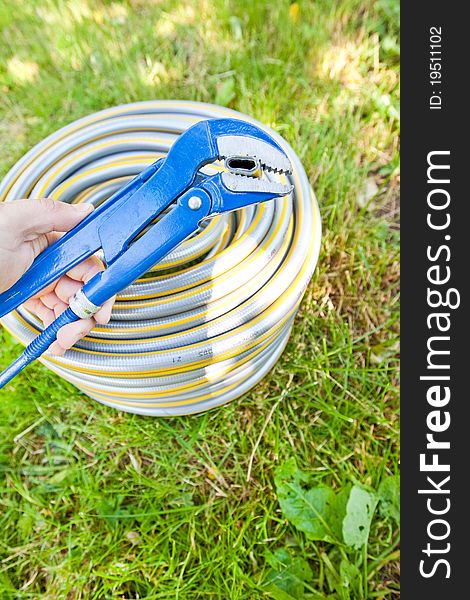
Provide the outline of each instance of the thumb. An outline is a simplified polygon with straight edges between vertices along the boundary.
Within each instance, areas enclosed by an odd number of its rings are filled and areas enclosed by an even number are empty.
[[[93,206],[89,204],[82,204],[72,205],[47,198],[46,199],[30,200],[20,200],[7,203],[3,206],[10,208],[8,218],[9,226],[15,229],[17,234],[20,233],[25,240],[33,236],[45,234],[52,232],[65,232],[70,230],[92,212]]]

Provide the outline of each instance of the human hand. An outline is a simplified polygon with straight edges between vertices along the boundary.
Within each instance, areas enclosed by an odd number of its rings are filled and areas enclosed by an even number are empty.
[[[20,200],[0,204],[0,293],[10,288],[30,267],[34,259],[63,233],[69,231],[89,214],[93,208],[90,204],[70,205],[48,199]],[[89,280],[96,274],[105,268],[97,257],[91,256],[77,265],[61,277],[24,303],[25,307],[38,316],[47,328],[69,305],[70,298]],[[61,355],[80,339],[88,334],[96,323],[105,324],[109,321],[114,298],[106,302],[92,318],[84,319],[66,325],[58,331],[57,340],[51,345],[49,350],[52,354]]]

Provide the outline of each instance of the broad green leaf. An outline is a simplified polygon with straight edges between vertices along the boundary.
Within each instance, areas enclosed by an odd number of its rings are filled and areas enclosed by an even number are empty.
[[[307,482],[309,479],[308,475],[301,471],[298,467],[295,458],[292,457],[285,462],[280,465],[276,470],[275,477],[276,483],[278,480],[297,479]]]
[[[297,600],[298,597],[293,596],[279,587],[273,583],[273,584],[268,585],[267,590],[269,592],[269,596],[275,600]]]
[[[295,460],[291,459],[277,470],[275,480],[278,498],[284,517],[296,527],[307,535],[311,540],[321,540],[333,542],[337,541],[332,523],[332,518],[335,502],[335,495],[332,489],[323,485],[310,488],[304,487],[309,477],[296,467]]]
[[[383,479],[379,487],[378,492],[380,503],[380,512],[382,516],[393,518],[398,525],[400,524],[400,479],[398,475],[390,476]]]
[[[350,494],[351,486],[347,485],[339,491],[336,495],[330,518],[331,527],[338,541],[343,541],[343,521],[346,515],[346,509]]]
[[[354,485],[351,490],[348,502],[346,508],[346,515],[343,521],[343,538],[345,543],[353,548],[359,549],[367,542],[369,534],[371,521],[378,501],[377,497],[374,493],[363,488],[358,485]]]
[[[272,568],[268,574],[265,583],[270,594],[276,600],[296,600],[304,598],[305,587],[305,583],[312,580],[312,572],[308,562],[299,557],[292,557],[286,549],[282,548],[277,550],[272,554],[268,555],[267,559]]]

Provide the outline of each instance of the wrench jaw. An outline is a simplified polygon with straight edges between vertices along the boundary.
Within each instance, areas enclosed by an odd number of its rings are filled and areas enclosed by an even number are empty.
[[[223,172],[208,178],[199,186],[205,191],[207,191],[212,200],[212,204],[210,212],[206,218],[210,218],[215,215],[240,209],[250,205],[256,204],[287,196],[292,192],[293,187],[288,180],[285,184],[283,181],[273,181],[264,174],[261,178],[243,175],[231,172]]]
[[[219,158],[224,159],[227,167],[232,163],[245,161],[258,164],[263,171],[271,172],[288,175],[292,173],[292,167],[288,158],[278,145],[271,138],[264,139],[245,136],[240,136],[226,135],[217,139],[217,143],[219,154]],[[264,137],[267,138],[267,134],[260,131]]]
[[[221,174],[220,183],[224,189],[236,194],[240,194],[271,195],[270,199],[286,196],[292,192],[293,187],[288,178],[292,171],[292,166],[288,158],[285,154],[269,136],[260,130],[260,134],[264,139],[242,136],[224,136],[218,139],[218,145],[224,156],[226,172]]]
[[[230,172],[225,172],[221,174],[221,181],[224,187],[230,191],[242,194],[271,194],[272,198],[286,196],[292,192],[294,187],[290,182],[272,181],[265,176],[261,177],[252,177]]]
[[[212,197],[213,203],[210,215],[233,211],[246,206],[287,196],[292,192],[293,188],[288,176],[292,173],[292,166],[289,159],[284,152],[270,136],[256,126],[246,123],[241,123],[242,130],[247,129],[248,136],[244,134],[234,135],[233,125],[228,131],[226,135],[220,135],[216,138],[216,142],[219,154],[219,159],[224,159],[225,171],[207,179],[203,185]],[[231,122],[237,124],[237,120]]]
[[[289,174],[291,170],[290,162],[279,144],[266,131],[251,123],[237,119],[216,119],[207,121],[210,136],[217,147],[219,159],[226,159],[233,156],[247,156],[259,159],[265,170]]]

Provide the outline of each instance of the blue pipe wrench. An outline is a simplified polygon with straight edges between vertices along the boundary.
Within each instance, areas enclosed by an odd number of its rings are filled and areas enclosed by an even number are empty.
[[[69,306],[56,320],[39,334],[24,351],[0,376],[0,389],[28,364],[43,354],[56,338],[58,330],[65,324],[84,318],[89,318],[109,299],[124,289],[150,269],[174,248],[197,230],[202,221],[219,214],[288,195],[294,187],[286,179],[273,181],[268,172],[290,175],[292,171],[291,163],[282,148],[265,131],[254,125],[238,119],[212,119],[199,122],[182,134],[173,145],[165,158],[156,161],[104,202],[79,224],[41,253],[17,283],[0,295],[0,317],[13,310],[86,258],[102,248],[106,269],[87,282],[70,301]],[[205,176],[199,173],[200,168],[219,160],[224,160],[225,170],[212,176]],[[175,205],[154,224],[154,220],[171,205]]]

